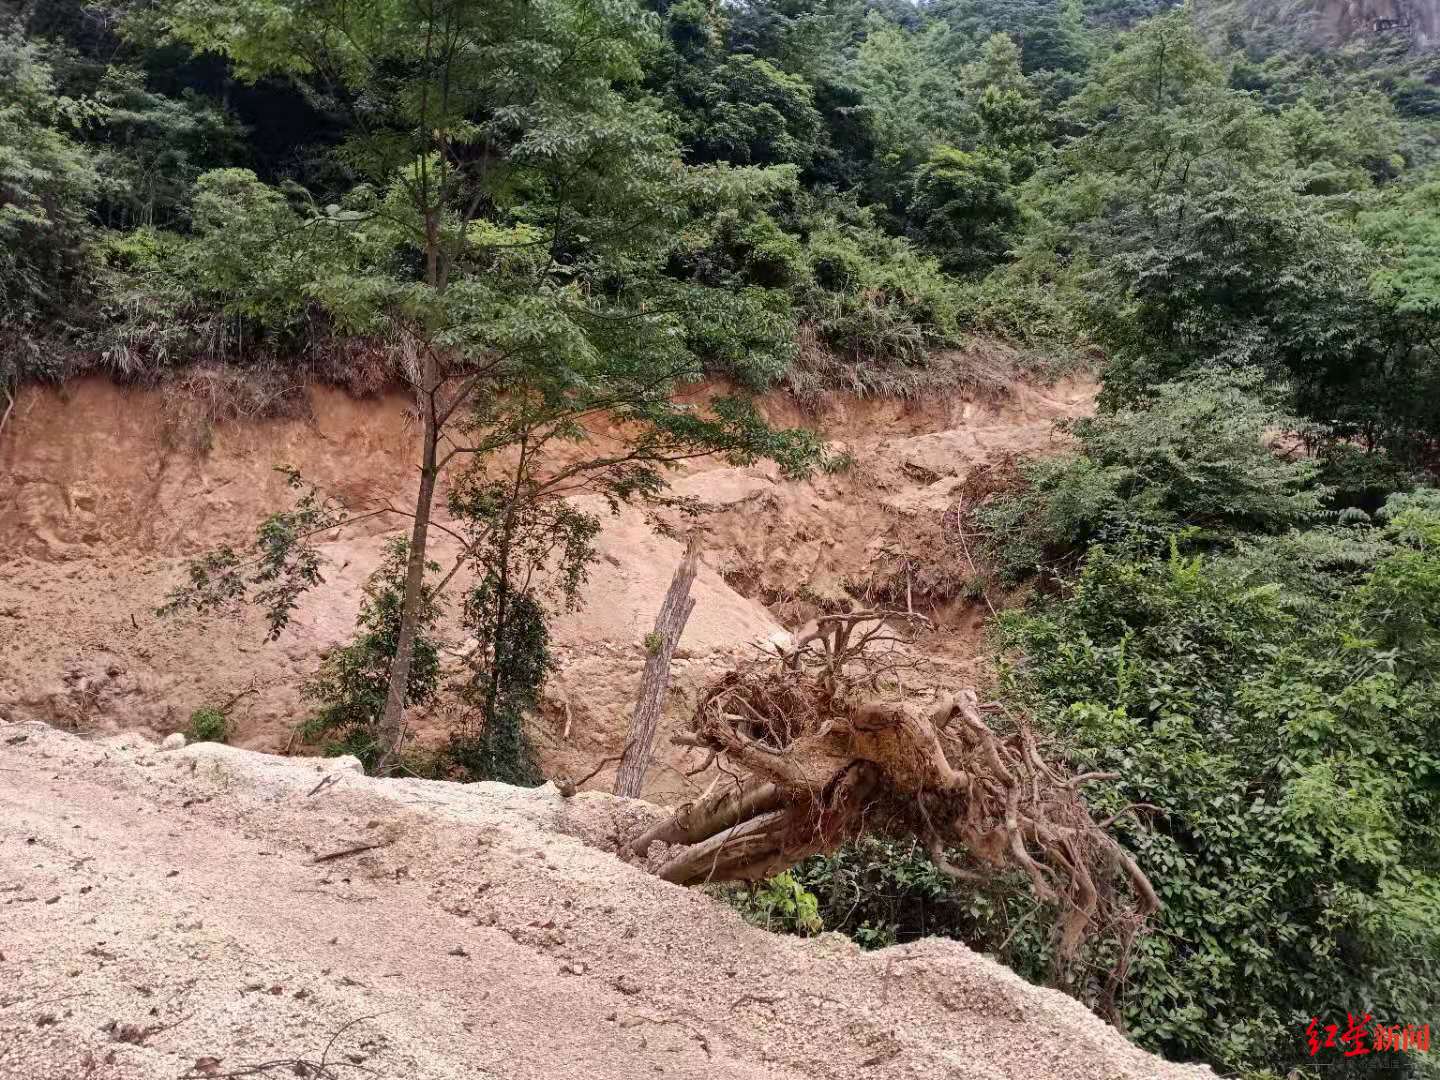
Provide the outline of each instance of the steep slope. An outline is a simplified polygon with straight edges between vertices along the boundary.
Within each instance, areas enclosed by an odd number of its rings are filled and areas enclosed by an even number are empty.
[[[82,379],[62,391],[26,390],[0,441],[0,716],[40,719],[78,731],[142,730],[158,736],[183,727],[192,709],[233,699],[234,740],[252,749],[283,749],[305,708],[298,689],[324,652],[349,635],[366,576],[397,516],[379,517],[326,536],[327,583],[310,595],[279,642],[267,646],[258,620],[157,620],[153,611],[181,578],[180,559],[216,543],[244,541],[262,516],[288,504],[289,493],[273,466],[284,462],[357,508],[405,504],[413,468],[413,435],[407,403],[400,395],[358,401],[332,389],[312,388],[305,416],[206,427],[199,438],[170,397]],[[935,616],[944,629],[928,646],[962,680],[972,675],[977,614],[969,604],[924,577],[937,568],[951,586],[966,570],[964,551],[945,545],[941,522],[977,478],[1019,453],[1043,452],[1058,445],[1053,421],[1089,410],[1094,386],[1082,380],[1042,390],[1019,384],[1000,401],[950,400],[913,403],[837,396],[815,417],[776,394],[761,403],[774,422],[811,424],[851,453],[850,469],[790,483],[766,469],[703,464],[677,477],[676,489],[713,506],[700,523],[707,544],[692,617],[677,662],[673,716],[714,670],[830,602],[911,602]],[[655,533],[637,511],[608,519],[582,609],[557,621],[554,636],[560,667],[534,735],[547,769],[582,776],[620,748],[644,657],[643,643],[681,550],[679,542]],[[691,784],[667,757],[652,775],[650,795],[673,798]],[[445,715],[418,718],[421,728],[443,728]]]
[[[808,942],[764,933],[701,894],[663,883],[568,834],[602,838],[649,808],[596,795],[564,801],[550,789],[372,780],[349,773],[319,794],[308,795],[330,762],[276,758],[210,745],[162,753],[135,735],[87,742],[38,724],[0,724],[0,979],[0,1076],[10,1080],[162,1080],[219,1075],[270,1062],[273,1075],[309,1075],[286,1061],[330,1062],[333,1073],[425,1080],[470,1077],[532,1078],[669,1076],[703,1078],[953,1078],[957,1080],[1177,1080],[1213,1076],[1208,1069],[1170,1065],[1143,1053],[1070,998],[1034,986],[954,942],[937,940],[865,954],[836,936]],[[315,857],[369,843],[380,846],[325,862]]]

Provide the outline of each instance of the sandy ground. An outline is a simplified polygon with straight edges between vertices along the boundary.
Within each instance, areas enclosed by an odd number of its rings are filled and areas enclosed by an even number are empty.
[[[349,773],[315,796],[307,795],[335,762],[274,757],[210,744],[164,752],[136,735],[87,740],[35,723],[0,723],[0,1076],[10,1080],[106,1080],[222,1076],[274,1062],[261,1076],[296,1076],[295,1059],[334,1066],[332,1075],[417,1080],[469,1077],[556,1078],[955,1078],[959,1080],[1165,1080],[1211,1076],[1210,1070],[1164,1063],[1138,1050],[1070,998],[1038,988],[954,942],[936,940],[866,954],[837,936],[805,941],[767,934],[703,895],[658,881],[579,838],[601,845],[654,809],[593,794],[565,802],[551,789],[373,780]],[[380,847],[317,864],[316,857],[364,844]]]

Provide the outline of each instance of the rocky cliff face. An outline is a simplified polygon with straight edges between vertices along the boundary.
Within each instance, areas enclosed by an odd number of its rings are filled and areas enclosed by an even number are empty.
[[[1416,53],[1440,48],[1440,0],[1238,0],[1200,0],[1195,9],[1198,21],[1219,44],[1237,22],[1249,31],[1261,34],[1275,34],[1320,48],[1331,48],[1378,35],[1399,35],[1408,40]]]
[[[1401,33],[1409,37],[1416,49],[1429,50],[1440,47],[1440,0],[1317,0],[1312,17],[1315,36],[1323,43],[1340,43],[1368,34],[1387,32]]]

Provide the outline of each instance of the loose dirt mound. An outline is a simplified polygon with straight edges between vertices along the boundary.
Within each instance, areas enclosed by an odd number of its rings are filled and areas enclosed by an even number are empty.
[[[90,743],[35,723],[0,724],[0,1076],[12,1080],[155,1080],[222,1075],[269,1062],[272,1076],[301,1075],[296,1058],[396,1080],[442,1078],[677,1077],[1130,1080],[1213,1076],[1207,1069],[1169,1065],[1138,1050],[1071,999],[1039,988],[955,943],[936,940],[869,953],[833,936],[807,942],[760,932],[705,896],[659,881],[576,839],[605,841],[651,808],[592,795],[565,802],[550,789],[372,780],[349,773],[316,795],[307,795],[334,762],[275,758],[209,744],[166,753],[134,735]]]

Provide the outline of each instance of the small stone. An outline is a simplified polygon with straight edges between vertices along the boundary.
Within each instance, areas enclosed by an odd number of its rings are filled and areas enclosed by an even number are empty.
[[[185,747],[186,741],[184,734],[177,732],[173,732],[165,737],[161,744],[161,751],[169,751],[179,749]]]

